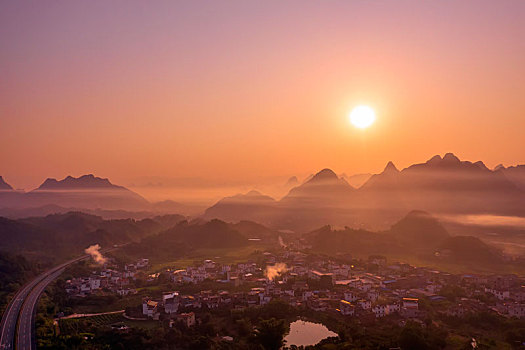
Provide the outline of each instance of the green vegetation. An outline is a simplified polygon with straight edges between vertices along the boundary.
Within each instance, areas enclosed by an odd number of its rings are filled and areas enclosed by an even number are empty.
[[[313,252],[331,255],[348,254],[361,258],[377,254],[384,255],[390,260],[402,261],[418,266],[427,266],[453,273],[510,273],[525,274],[525,268],[523,264],[506,262],[498,250],[475,237],[469,236],[450,236],[446,230],[435,218],[423,212],[414,211],[392,226],[389,230],[381,232],[372,232],[367,230],[346,228],[342,230],[333,230],[329,225],[304,235],[304,239],[312,248]]]
[[[205,308],[193,310],[197,315],[198,325],[189,328],[177,323],[170,328],[168,319],[143,321],[126,319],[120,314],[113,314],[61,320],[54,325],[50,316],[59,309],[53,301],[60,301],[60,297],[54,297],[58,290],[50,287],[41,301],[37,318],[39,347],[43,349],[246,349],[279,349],[288,330],[288,324],[298,318],[323,324],[340,336],[326,339],[314,346],[308,346],[307,349],[386,349],[399,347],[403,349],[470,349],[470,342],[475,338],[479,349],[524,349],[518,345],[525,333],[525,320],[509,319],[490,313],[469,314],[462,318],[446,316],[439,312],[453,300],[462,296],[465,290],[452,286],[445,286],[444,291],[449,300],[434,302],[421,299],[420,307],[427,315],[424,321],[407,321],[395,315],[363,321],[333,312],[315,312],[309,309],[292,307],[284,301],[274,300],[267,305],[237,309],[222,307],[212,310]],[[129,299],[136,301],[135,308],[141,303],[134,296]],[[291,350],[298,347],[288,345]],[[234,340],[223,338],[226,335]]]
[[[0,252],[0,312],[4,312],[3,311],[8,302],[10,297],[31,277],[35,276],[37,273],[37,266],[27,260],[23,257],[18,255],[11,255],[6,253]]]
[[[278,320],[273,318],[266,320],[261,320],[256,328],[254,336],[255,342],[261,345],[264,349],[273,350],[279,350],[284,344],[284,338],[285,334],[289,331],[288,327],[284,320]]]
[[[105,220],[101,217],[80,212],[70,212],[63,214],[56,214],[43,217],[32,217],[23,219],[13,220],[0,217],[0,239],[2,243],[2,250],[11,251],[40,259],[45,259],[54,264],[83,253],[84,249],[93,244],[99,244],[105,248],[134,241],[138,241],[146,236],[155,234],[168,229],[185,218],[179,215],[169,215],[140,220],[129,219],[111,220]]]

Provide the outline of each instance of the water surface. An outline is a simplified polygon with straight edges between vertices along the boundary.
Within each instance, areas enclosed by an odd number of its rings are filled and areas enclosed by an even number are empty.
[[[331,331],[325,326],[319,323],[314,323],[300,320],[290,323],[290,332],[285,338],[287,346],[293,345],[302,346],[314,345],[318,343],[322,340],[326,338],[330,337],[339,336],[337,334]]]

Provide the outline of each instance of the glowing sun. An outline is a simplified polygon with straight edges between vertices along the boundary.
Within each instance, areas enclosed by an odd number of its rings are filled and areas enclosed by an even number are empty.
[[[370,107],[365,105],[356,106],[350,113],[349,118],[350,122],[356,127],[362,129],[367,128],[373,124],[376,119],[374,110]]]

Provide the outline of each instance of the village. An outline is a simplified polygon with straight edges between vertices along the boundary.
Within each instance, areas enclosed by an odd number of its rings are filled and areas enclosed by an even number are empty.
[[[449,316],[462,317],[468,314],[483,312],[492,312],[508,317],[525,318],[525,280],[514,275],[458,275],[397,262],[389,263],[384,256],[371,256],[365,261],[356,259],[355,264],[344,263],[325,258],[292,251],[285,251],[278,254],[264,252],[260,264],[252,261],[233,264],[220,264],[207,259],[200,264],[182,269],[167,268],[162,272],[146,275],[147,281],[153,285],[157,279],[168,280],[174,288],[156,297],[143,296],[140,311],[128,317],[156,320],[168,318],[172,322],[181,322],[189,328],[197,322],[196,315],[202,309],[227,308],[237,310],[265,305],[274,300],[280,300],[296,308],[305,308],[317,312],[328,312],[365,321],[395,315],[401,319],[424,322],[429,305],[439,305],[439,313]],[[121,271],[109,262],[98,273],[69,280],[65,283],[68,296],[80,298],[93,294],[112,293],[124,298],[137,293],[134,282],[139,274],[148,267],[149,259],[140,259],[134,263],[125,264]],[[206,288],[196,293],[184,294],[176,288],[191,285],[197,287],[207,281]],[[456,296],[450,286],[456,286]]]

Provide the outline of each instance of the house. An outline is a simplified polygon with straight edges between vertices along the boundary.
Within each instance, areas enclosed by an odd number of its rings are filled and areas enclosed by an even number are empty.
[[[189,328],[196,324],[195,314],[192,312],[188,312],[190,313],[182,313],[176,316],[175,320],[171,320],[169,324],[170,329],[173,325],[175,321],[182,322],[185,326]]]
[[[90,288],[91,290],[95,289],[99,289],[100,287],[100,282],[101,282],[99,278],[94,277],[90,277],[89,280]]]
[[[420,314],[418,306],[419,304],[419,299],[415,298],[403,298],[402,301],[402,305],[399,311],[400,311],[401,316],[408,318],[415,318],[419,316]]]
[[[400,304],[396,303],[391,303],[386,305],[387,311],[386,309],[387,314],[390,314],[401,311],[400,310]]]
[[[516,303],[512,303],[507,306],[508,314],[509,317],[525,318],[525,304],[514,302]]]
[[[353,316],[355,313],[355,306],[351,303],[345,300],[341,300],[340,302],[339,309],[341,314],[347,316]]]
[[[147,316],[149,318],[158,319],[160,315],[159,311],[158,310],[158,302],[152,300],[148,298],[144,298],[143,301],[142,309],[143,311],[143,315]]]
[[[179,293],[177,292],[170,292],[166,293],[163,293],[162,299],[163,301],[164,309],[165,313],[169,314],[173,314],[177,313],[180,303]]]
[[[372,309],[372,312],[375,314],[376,318],[380,318],[385,316],[386,314],[387,316],[386,308],[387,310],[386,305],[382,304],[377,304],[379,305],[375,305]]]
[[[315,311],[326,311],[329,307],[327,300],[323,299],[311,299],[313,300],[309,300],[307,305],[308,305],[309,308]]]
[[[357,305],[362,308],[362,309],[367,310],[371,308],[371,301],[362,299],[361,299],[357,301]]]
[[[209,260],[205,260],[203,265],[204,265],[205,270],[206,269],[214,269],[215,267],[215,262],[211,260],[207,259]]]
[[[350,291],[345,291],[343,295],[343,299],[350,302],[354,302],[358,300],[359,298],[359,297],[356,292]]]
[[[367,298],[373,302],[377,301],[377,300],[379,297],[379,292],[374,290],[372,290],[368,292],[366,296],[367,296]]]
[[[126,288],[124,289],[117,289],[116,293],[121,296],[126,296],[130,294],[135,294],[138,292],[134,289]]]
[[[149,264],[149,259],[145,258],[141,258],[143,259],[139,259],[136,264],[136,268],[138,269],[147,267]]]
[[[321,285],[328,287],[333,285],[334,281],[334,277],[333,273],[322,272],[315,270],[311,270],[308,276],[312,279],[317,280],[319,281]]]
[[[418,309],[419,298],[408,298],[408,297],[402,299],[402,307],[407,308],[413,308]]]
[[[498,299],[501,300],[509,299],[510,297],[510,292],[507,290],[501,290],[497,289],[485,288],[485,292],[492,294]]]

